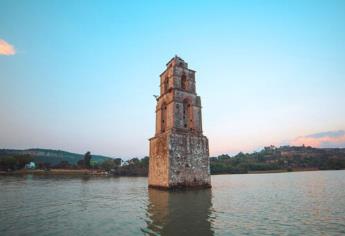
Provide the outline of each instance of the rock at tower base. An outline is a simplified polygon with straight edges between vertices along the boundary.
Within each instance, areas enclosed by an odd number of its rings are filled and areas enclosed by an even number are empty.
[[[196,188],[210,188],[211,184],[209,164],[209,157],[208,140],[204,135],[189,133],[165,132],[149,140],[150,142],[150,151],[149,174],[149,187],[163,189]]]

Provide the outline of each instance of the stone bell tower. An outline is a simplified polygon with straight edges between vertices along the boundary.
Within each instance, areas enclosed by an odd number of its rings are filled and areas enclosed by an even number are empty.
[[[176,56],[166,64],[167,68],[160,76],[160,95],[157,99],[156,112],[156,129],[155,136],[150,139],[149,181],[149,187],[166,188],[166,189],[190,187],[211,187],[209,160],[209,156],[208,139],[202,134],[201,102],[200,97],[196,95],[195,80],[195,71],[188,68],[188,64],[180,58]]]

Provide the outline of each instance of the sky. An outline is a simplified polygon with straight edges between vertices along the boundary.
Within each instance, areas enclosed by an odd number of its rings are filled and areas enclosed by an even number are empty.
[[[165,69],[165,65],[175,54],[183,58],[196,73],[197,92],[201,97],[204,134],[209,138],[211,156],[224,153],[251,152],[270,145],[312,145],[318,147],[345,147],[345,1],[262,0],[200,1],[86,1],[61,0],[40,1],[0,0],[0,148],[50,148],[82,153],[86,152],[124,158],[148,156],[148,140],[155,132],[155,100],[152,95],[159,93],[159,74]]]

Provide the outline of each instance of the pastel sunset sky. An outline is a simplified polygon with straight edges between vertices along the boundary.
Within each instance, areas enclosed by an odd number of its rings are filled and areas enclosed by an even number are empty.
[[[269,145],[311,145],[317,147],[345,147],[345,1],[285,0],[181,1],[63,1],[38,1],[0,0],[0,148],[51,148],[83,153],[88,150],[94,153],[125,158],[148,155],[148,139],[154,135],[155,119],[155,100],[152,95],[159,93],[159,75],[165,68],[165,64],[176,54],[185,60],[191,69],[196,70],[197,93],[201,96],[204,134],[209,138],[211,156],[225,153],[250,152]]]

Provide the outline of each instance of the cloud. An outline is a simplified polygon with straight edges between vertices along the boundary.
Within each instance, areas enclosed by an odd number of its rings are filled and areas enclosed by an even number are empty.
[[[302,136],[298,137],[290,142],[290,144],[296,146],[300,146],[304,144],[305,146],[309,146],[322,148],[341,147],[345,147],[345,132],[344,130],[341,130],[337,131],[332,131],[317,133],[305,136]]]
[[[16,54],[15,48],[12,45],[1,39],[0,40],[0,55],[4,55],[8,56]]]

